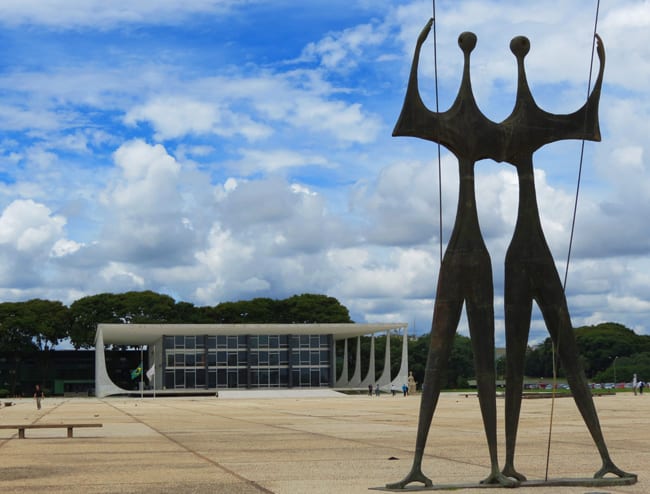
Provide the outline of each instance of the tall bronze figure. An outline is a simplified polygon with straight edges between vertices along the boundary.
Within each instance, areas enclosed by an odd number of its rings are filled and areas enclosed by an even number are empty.
[[[612,473],[621,477],[636,478],[615,466],[608,453],[584,373],[579,364],[575,339],[562,286],[541,227],[534,188],[532,154],[543,145],[562,139],[600,139],[598,127],[598,106],[604,68],[604,48],[598,37],[598,53],[601,64],[596,84],[584,107],[571,115],[556,115],[545,112],[537,107],[527,85],[523,61],[530,48],[527,38],[517,37],[510,44],[518,62],[518,90],[515,106],[510,116],[499,125],[488,119],[479,110],[472,93],[469,71],[470,54],[477,41],[473,33],[461,33],[458,43],[464,54],[463,77],[457,98],[447,112],[435,113],[426,108],[419,94],[417,76],[419,54],[433,23],[431,19],[418,37],[403,109],[392,135],[418,137],[440,143],[452,151],[459,161],[460,185],[457,214],[451,237],[440,268],[431,334],[431,343],[424,380],[413,467],[404,479],[386,488],[402,489],[412,482],[433,483],[420,470],[429,430],[441,388],[441,375],[446,365],[464,301],[466,305],[476,369],[480,404],[491,462],[491,474],[482,482],[513,486],[526,478],[514,469],[514,454],[522,394],[524,359],[529,331],[533,298],[538,303],[561,360],[577,405],[601,455],[603,465],[594,477]],[[507,361],[506,402],[506,464],[500,475],[497,460],[494,354],[493,286],[490,259],[479,228],[474,191],[474,163],[486,158],[509,163],[516,167],[519,179],[519,209],[514,235],[506,256],[505,288]]]
[[[514,467],[514,456],[522,396],[524,361],[529,332],[533,299],[538,304],[564,370],[576,404],[595,443],[602,459],[602,467],[593,477],[600,478],[609,473],[622,477],[636,478],[615,466],[608,453],[586,377],[580,363],[577,346],[564,292],[554,261],[543,232],[537,206],[532,155],[545,144],[566,139],[580,139],[600,141],[598,118],[598,108],[604,70],[605,54],[602,42],[597,35],[597,51],[600,62],[599,73],[593,90],[584,106],[572,114],[558,115],[545,112],[536,105],[527,83],[523,59],[530,49],[529,39],[521,36],[513,39],[510,46],[518,64],[518,86],[515,106],[511,114],[500,126],[504,134],[503,142],[504,160],[516,167],[519,186],[519,206],[514,234],[505,258],[505,317],[506,339],[506,461],[503,474],[521,480],[526,480]]]
[[[491,473],[483,482],[512,486],[517,483],[499,472],[496,433],[496,391],[495,386],[493,284],[491,262],[480,231],[476,206],[474,184],[474,162],[486,157],[487,147],[498,136],[498,126],[484,117],[478,108],[472,93],[469,68],[470,54],[476,44],[476,36],[472,33],[461,33],[458,42],[464,54],[464,67],[462,81],[458,95],[450,109],[442,113],[434,113],[427,109],[419,95],[417,74],[420,50],[429,33],[432,23],[431,19],[418,38],[403,109],[393,132],[393,136],[413,136],[440,143],[454,153],[459,163],[459,193],[456,220],[440,268],[431,333],[431,341],[425,373],[418,426],[415,456],[412,468],[408,475],[399,482],[387,485],[388,488],[403,488],[409,483],[419,481],[430,487],[433,482],[422,473],[421,464],[430,426],[442,385],[441,379],[447,364],[464,303],[465,303],[475,363],[480,407],[490,456]]]

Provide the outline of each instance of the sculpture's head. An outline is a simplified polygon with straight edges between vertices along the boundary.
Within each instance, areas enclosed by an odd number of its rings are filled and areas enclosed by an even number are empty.
[[[459,35],[458,44],[462,51],[466,54],[470,53],[475,47],[477,43],[477,37],[474,33],[470,32],[464,32]]]
[[[522,58],[526,56],[530,50],[530,42],[528,38],[524,36],[517,36],[511,40],[510,47],[513,54],[518,58]]]

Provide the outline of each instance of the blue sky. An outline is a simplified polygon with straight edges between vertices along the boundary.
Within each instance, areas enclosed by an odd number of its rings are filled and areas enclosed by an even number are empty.
[[[429,330],[439,262],[437,161],[435,145],[415,139],[390,137],[401,108],[415,40],[432,12],[432,2],[332,0],[325,2],[194,0],[183,1],[5,0],[0,9],[0,301],[45,298],[69,303],[88,294],[149,289],[200,305],[260,297],[284,298],[299,293],[326,293],[348,306],[356,322],[406,321],[420,334]],[[600,114],[603,143],[587,143],[567,293],[574,326],[615,321],[650,335],[650,237],[645,221],[650,211],[649,159],[650,5],[647,1],[602,2],[598,29],[608,53]],[[463,63],[456,39],[462,31],[475,31],[479,42],[472,56],[472,85],[481,110],[495,122],[507,117],[514,103],[516,64],[508,45],[515,35],[529,36],[532,49],[526,60],[529,83],[540,106],[554,113],[570,113],[582,105],[586,96],[596,2],[585,1],[516,2],[512,1],[438,1],[436,22],[440,107],[446,110],[456,95]],[[535,155],[537,189],[544,228],[562,277],[565,269],[581,143],[568,141],[548,146]],[[509,166],[486,161],[477,164],[477,196],[482,230],[493,259],[497,344],[503,344],[503,260],[513,229],[517,201],[516,176]],[[443,242],[447,240],[456,210],[457,174],[455,159],[442,149]],[[421,61],[421,90],[428,106],[434,110],[433,44],[430,36]],[[538,341],[547,335],[536,312],[530,341]]]

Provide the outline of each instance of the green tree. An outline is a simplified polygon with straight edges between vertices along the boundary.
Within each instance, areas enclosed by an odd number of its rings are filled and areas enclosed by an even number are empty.
[[[324,295],[312,294],[302,294],[300,295],[295,295],[281,302],[278,314],[281,320],[277,321],[283,323],[349,323],[353,322],[350,318],[348,309],[344,306],[335,298]]]
[[[640,352],[627,357],[621,357],[616,360],[615,368],[613,363],[607,369],[597,373],[593,378],[594,381],[602,383],[609,382],[632,382],[634,374],[637,374],[638,380],[650,380],[650,352]]]
[[[0,351],[13,353],[26,352],[39,349],[34,340],[34,336],[33,332],[29,327],[25,325],[23,303],[19,302],[6,302],[0,304]]]
[[[591,326],[578,327],[575,331],[576,339],[580,355],[584,362],[586,375],[590,378],[607,369],[612,365],[614,358],[628,356],[645,351],[650,351],[650,347],[647,346],[647,340],[638,336],[630,329],[620,324],[609,322]]]
[[[121,320],[116,312],[115,307],[117,304],[116,295],[109,293],[105,293],[84,297],[72,303],[70,307],[70,316],[72,321],[70,329],[70,338],[72,343],[76,349],[83,348],[91,348],[94,344],[94,340],[97,324],[102,323],[115,323],[126,322]]]

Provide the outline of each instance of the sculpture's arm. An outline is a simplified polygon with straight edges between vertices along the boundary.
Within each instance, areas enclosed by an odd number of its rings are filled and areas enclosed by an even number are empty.
[[[440,124],[439,119],[439,114],[431,111],[426,107],[420,96],[418,84],[418,69],[421,47],[427,38],[433,23],[433,19],[430,19],[425,26],[418,37],[411,68],[406,94],[401,113],[393,131],[393,136],[408,136],[417,137],[437,142],[439,142],[437,138]]]
[[[601,141],[601,136],[599,126],[599,119],[598,112],[604,72],[605,62],[605,51],[603,41],[597,33],[596,36],[596,48],[599,61],[599,72],[591,94],[583,107],[575,113],[577,121],[582,118],[584,123],[582,131],[582,135],[575,138],[580,138],[588,140]]]
[[[599,60],[599,70],[597,78],[592,91],[586,102],[580,109],[573,113],[565,115],[559,115],[546,113],[547,127],[549,131],[544,136],[543,142],[539,142],[537,148],[545,144],[559,140],[574,139],[581,139],[593,141],[601,141],[601,136],[599,126],[599,119],[598,115],[600,98],[605,64],[605,49],[601,38],[596,33],[596,38],[597,52]]]

